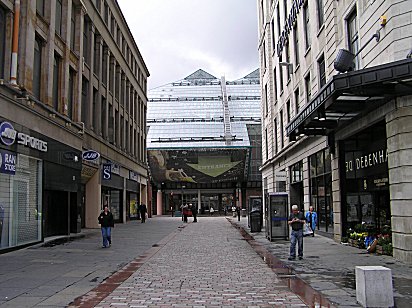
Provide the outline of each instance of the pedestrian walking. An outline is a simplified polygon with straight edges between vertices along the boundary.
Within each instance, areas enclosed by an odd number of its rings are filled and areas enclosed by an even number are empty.
[[[144,223],[145,223],[146,217],[147,209],[146,205],[142,203],[140,206],[141,222]]]
[[[190,207],[193,217],[194,220],[193,221],[195,224],[197,221],[197,206],[195,205],[190,204]]]
[[[189,208],[188,204],[185,204],[183,207],[183,222],[186,223],[188,222],[188,218],[189,212],[188,214]]]
[[[317,214],[314,210],[313,206],[310,206],[309,208],[309,212],[306,212],[305,218],[308,223],[310,228],[313,233],[312,232],[312,237],[314,237],[315,230],[317,225]]]
[[[102,237],[103,241],[103,248],[106,248],[110,246],[112,241],[111,240],[111,228],[114,227],[114,221],[112,213],[108,210],[108,205],[104,205],[104,209],[101,213],[98,218],[98,221],[101,226]]]
[[[238,206],[237,208],[236,206],[237,218],[238,216],[238,221],[240,221],[241,211],[240,206]]]
[[[298,243],[298,256],[301,261],[303,257],[303,226],[306,222],[304,215],[299,210],[297,205],[292,205],[292,212],[288,219],[288,224],[292,227],[290,243],[290,252],[288,260],[296,260],[296,243]]]
[[[214,208],[212,207],[210,207],[210,211],[209,212],[212,217],[214,213]]]

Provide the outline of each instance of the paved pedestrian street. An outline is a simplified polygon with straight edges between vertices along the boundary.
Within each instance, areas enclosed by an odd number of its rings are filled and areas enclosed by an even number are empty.
[[[179,229],[164,246],[150,258],[135,272],[100,303],[95,307],[267,307],[281,306],[286,307],[292,307],[306,306],[296,294],[292,293],[243,238],[239,232],[224,217],[202,217],[198,223],[190,223]]]

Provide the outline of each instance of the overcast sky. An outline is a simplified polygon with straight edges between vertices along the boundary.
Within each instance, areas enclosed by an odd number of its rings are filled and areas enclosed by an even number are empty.
[[[219,78],[223,75],[229,80],[234,80],[242,77],[258,68],[258,57],[257,46],[258,38],[256,4],[256,0],[117,0],[120,6],[150,73],[148,84],[149,89],[182,79],[200,68]]]

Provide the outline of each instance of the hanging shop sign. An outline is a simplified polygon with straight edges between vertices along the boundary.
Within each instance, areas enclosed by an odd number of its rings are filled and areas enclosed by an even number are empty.
[[[47,142],[24,133],[16,131],[11,123],[7,122],[2,122],[0,125],[0,139],[5,146],[10,146],[14,144],[17,139],[17,143],[27,147],[38,150],[38,151],[47,152]]]
[[[96,161],[100,156],[100,155],[97,151],[91,150],[89,150],[82,153],[82,159],[86,161]]]
[[[112,162],[111,167],[111,172],[114,174],[120,175],[120,166],[116,164],[113,164]]]
[[[286,20],[285,21],[284,28],[280,35],[277,45],[277,53],[279,58],[282,55],[282,51],[285,45],[289,38],[289,35],[293,28],[297,20],[297,17],[303,5],[306,1],[307,0],[293,0],[291,9],[289,14]]]
[[[112,165],[109,163],[107,164],[103,164],[102,167],[102,176],[103,180],[110,180],[111,178],[111,169]]]
[[[137,182],[138,180],[138,175],[137,173],[133,171],[129,171],[129,179]]]
[[[3,150],[0,150],[0,173],[15,175],[17,158],[17,154],[15,153]]]

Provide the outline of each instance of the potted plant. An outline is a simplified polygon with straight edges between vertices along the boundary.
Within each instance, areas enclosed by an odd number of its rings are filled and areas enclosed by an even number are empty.
[[[379,236],[378,234],[378,240],[376,248],[376,253],[379,254],[387,254],[392,255],[392,247],[391,238],[388,234],[382,235],[384,234],[380,234]]]

